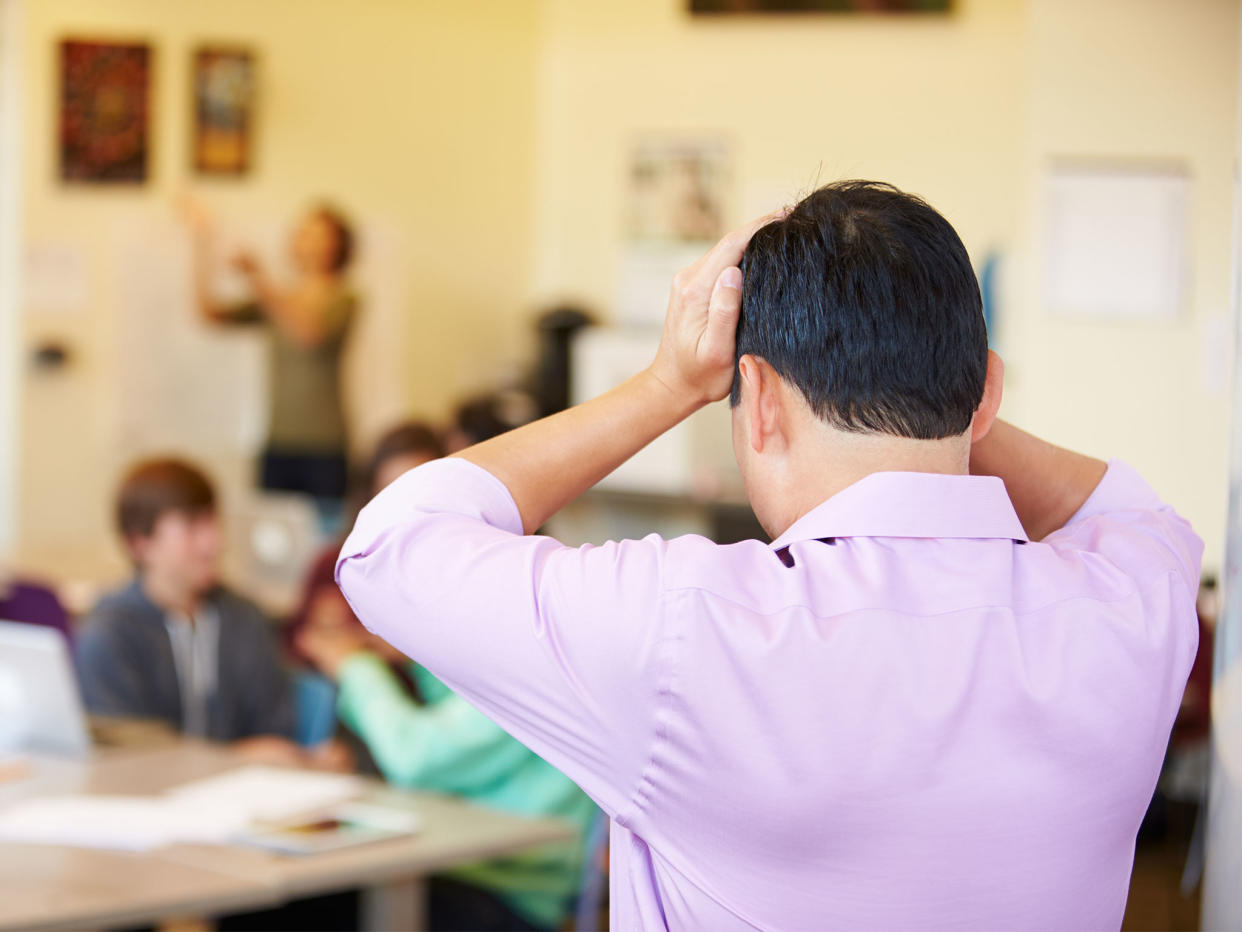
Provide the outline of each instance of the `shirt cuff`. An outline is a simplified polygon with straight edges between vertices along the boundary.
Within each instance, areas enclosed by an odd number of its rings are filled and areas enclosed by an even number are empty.
[[[1080,508],[1066,523],[1066,527],[1102,514],[1125,511],[1154,511],[1167,507],[1158,495],[1134,469],[1120,459],[1109,460],[1107,471],[1095,489]]]
[[[417,516],[432,514],[453,514],[473,519],[516,535],[523,533],[521,514],[511,494],[502,482],[482,467],[461,458],[446,458],[427,463],[407,472],[379,493],[361,512],[338,557],[335,576],[339,585],[341,564],[351,558],[369,554],[386,531],[406,523]]]

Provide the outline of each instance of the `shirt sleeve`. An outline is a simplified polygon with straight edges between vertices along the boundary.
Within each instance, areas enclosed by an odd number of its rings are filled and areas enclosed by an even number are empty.
[[[1140,584],[1172,573],[1192,596],[1198,591],[1203,543],[1188,522],[1162,501],[1152,488],[1129,465],[1114,459],[1109,464],[1105,475],[1091,495],[1065,526],[1047,537],[1044,542],[1056,548],[1095,553],[1107,559]]]
[[[338,712],[343,722],[362,739],[387,780],[403,787],[470,796],[501,781],[531,757],[531,752],[489,719],[451,692],[434,705],[418,706],[385,661],[373,654],[363,652],[349,658],[339,670]]]
[[[620,811],[634,790],[651,751],[656,706],[675,642],[664,634],[659,609],[665,542],[657,538],[570,549],[547,537],[522,536],[519,511],[505,486],[487,471],[462,459],[447,459],[419,466],[389,486],[364,509],[341,552],[336,578],[359,619],[576,782],[610,814]]]

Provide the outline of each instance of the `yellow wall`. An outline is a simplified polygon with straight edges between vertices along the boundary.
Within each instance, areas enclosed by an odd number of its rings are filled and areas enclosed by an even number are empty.
[[[1024,4],[1018,0],[961,0],[959,13],[950,17],[689,17],[684,0],[614,0],[585,4],[569,0],[545,0],[540,66],[537,211],[538,222],[537,280],[539,288],[579,295],[607,308],[615,294],[627,156],[635,138],[644,133],[719,133],[732,141],[735,154],[734,215],[809,191],[817,182],[846,177],[875,177],[921,193],[949,214],[969,248],[979,249],[1013,235],[1024,115]]]
[[[367,370],[378,366],[393,375],[372,401],[387,419],[408,411],[439,417],[461,391],[490,380],[501,363],[517,355],[527,328],[534,93],[535,7],[524,0],[471,0],[449,4],[417,0],[214,0],[210,3],[170,3],[165,0],[38,0],[22,4],[25,105],[23,156],[24,233],[30,242],[70,240],[89,250],[90,306],[69,318],[27,313],[26,338],[61,334],[72,342],[78,361],[64,374],[23,377],[18,561],[49,572],[98,574],[101,561],[118,570],[122,565],[111,539],[108,505],[118,472],[135,452],[118,448],[121,295],[118,232],[150,223],[173,223],[174,197],[189,181],[189,53],[202,40],[245,42],[258,51],[260,75],[256,170],[248,179],[196,185],[205,198],[228,221],[264,223],[292,221],[310,198],[329,193],[361,222],[394,233],[404,250],[409,302],[387,333],[370,335],[355,383],[367,384]],[[56,52],[60,38],[98,36],[149,41],[154,46],[153,177],[143,188],[65,187],[55,178]],[[245,463],[211,462],[227,493],[245,484]],[[203,372],[203,379],[228,378],[228,373]],[[372,410],[370,433],[381,426]]]
[[[994,246],[1005,250],[999,335],[1009,374],[1004,414],[1060,443],[1131,462],[1192,521],[1207,542],[1206,565],[1219,567],[1223,546],[1226,498],[1228,305],[1232,138],[1236,90],[1238,7],[1236,0],[1028,0],[961,0],[950,18],[908,21],[868,18],[691,19],[682,0],[617,0],[587,4],[566,0],[545,0],[540,65],[537,179],[537,284],[540,290],[580,296],[606,308],[615,296],[627,148],[639,132],[688,129],[723,133],[734,141],[738,174],[733,217],[804,190],[818,178],[869,177],[890,181],[925,196],[955,224],[977,263]],[[1130,324],[1056,320],[1038,306],[1039,173],[1052,156],[1174,160],[1188,167],[1192,180],[1192,290],[1185,315],[1174,322]]]
[[[1028,29],[1029,115],[1020,208],[1022,218],[1013,286],[1013,324],[1007,342],[1013,377],[1009,386],[1013,413],[1026,425],[1068,446],[1129,461],[1192,522],[1206,543],[1205,566],[1220,569],[1225,541],[1230,410],[1228,369],[1232,361],[1229,295],[1238,60],[1239,4],[1234,0],[1169,3],[1159,0],[1041,0],[1031,3]],[[1038,304],[1038,171],[1050,157],[1079,155],[1175,161],[1185,166],[1190,175],[1189,292],[1185,314],[1177,321],[1120,324],[1059,319],[1043,314]]]
[[[167,215],[173,193],[187,180],[187,54],[202,39],[246,41],[259,50],[262,72],[257,172],[245,182],[204,186],[222,213],[243,218],[290,218],[308,196],[328,190],[367,221],[398,231],[408,256],[408,315],[401,327],[368,346],[397,376],[381,405],[439,415],[454,396],[525,356],[526,321],[535,302],[562,296],[582,298],[606,314],[616,295],[627,151],[641,132],[721,132],[734,142],[733,218],[836,177],[877,177],[923,194],[950,218],[977,259],[994,246],[1005,250],[1001,341],[1009,366],[1007,413],[1057,441],[1132,461],[1208,540],[1208,565],[1219,565],[1223,539],[1228,406],[1221,368],[1227,336],[1230,167],[1238,52],[1238,0],[960,0],[950,18],[689,18],[684,0],[479,0],[449,4],[420,0],[217,0],[209,5],[138,0],[25,0],[21,47],[27,90],[22,148],[25,231],[33,239],[70,236],[90,245],[91,308],[70,322],[27,316],[26,337],[68,330],[81,350],[77,367],[59,378],[22,377],[20,556],[55,571],[109,554],[106,503],[116,472],[132,452],[116,448],[119,297],[108,233],[129,220]],[[1049,157],[1058,155],[1173,159],[1192,174],[1192,281],[1188,312],[1178,321],[1133,325],[1056,320],[1044,314],[1038,302],[1038,178]],[[146,38],[156,47],[155,178],[137,191],[68,190],[54,181],[55,42],[68,34]],[[228,481],[245,481],[236,463]]]

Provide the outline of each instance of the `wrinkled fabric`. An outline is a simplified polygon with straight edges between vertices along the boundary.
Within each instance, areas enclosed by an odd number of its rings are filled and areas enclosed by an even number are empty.
[[[755,540],[721,547],[695,535],[570,548],[546,537],[522,536],[519,511],[503,483],[474,464],[455,458],[420,466],[391,485],[363,510],[341,553],[336,577],[359,618],[579,784],[611,817],[612,924],[620,929],[1117,928],[1123,915],[1137,829],[1151,795],[1198,639],[1194,606],[1203,543],[1129,466],[1115,463],[1069,524],[1039,543],[1028,541],[999,478],[877,472],[822,503],[769,546]]]

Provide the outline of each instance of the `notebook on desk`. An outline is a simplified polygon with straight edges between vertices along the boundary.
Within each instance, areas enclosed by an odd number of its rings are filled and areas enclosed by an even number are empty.
[[[351,802],[336,806],[312,818],[265,826],[257,826],[234,839],[239,843],[290,855],[308,855],[340,850],[357,846],[414,835],[421,826],[419,817],[411,812],[359,802]]]

